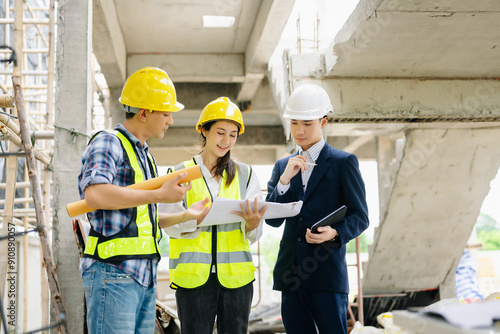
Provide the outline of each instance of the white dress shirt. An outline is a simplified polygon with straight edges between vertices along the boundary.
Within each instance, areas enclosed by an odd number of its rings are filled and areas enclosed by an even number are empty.
[[[307,157],[307,162],[313,163],[317,163],[316,162],[325,144],[325,141],[322,137],[319,141],[307,150],[305,151],[300,148],[299,155],[303,155]],[[302,174],[303,191],[305,192],[307,185],[307,183],[311,175],[314,168],[314,165],[307,165],[306,170]],[[290,183],[283,185],[280,180],[277,185],[277,188],[279,195],[283,195],[288,191],[290,187]]]
[[[164,229],[168,235],[177,238],[195,238],[199,236],[202,228],[197,226],[196,220],[192,220],[170,226]],[[203,160],[200,155],[196,155],[194,158],[197,164],[200,166],[202,174],[206,181],[213,200],[218,196],[220,187],[220,182],[213,178],[207,167],[203,164]],[[258,178],[254,170],[251,174],[245,198],[251,201],[253,207],[253,201],[256,197],[259,202],[263,202],[263,198]],[[256,229],[245,233],[245,221],[241,221],[241,229],[244,236],[252,243],[256,242],[261,237],[263,229],[263,218]],[[160,203],[158,207],[159,212],[168,213],[179,212],[184,210],[183,202],[179,202],[175,203]]]

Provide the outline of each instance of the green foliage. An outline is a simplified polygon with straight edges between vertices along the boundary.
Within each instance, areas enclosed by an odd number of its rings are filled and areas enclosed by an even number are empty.
[[[360,252],[368,252],[368,240],[367,236],[363,233],[364,234],[361,234],[359,238],[360,242]],[[355,253],[356,251],[356,239],[352,239],[346,246],[346,252],[349,253]]]
[[[500,250],[500,230],[494,230],[496,231],[485,232],[487,231],[482,231],[482,232],[478,234],[478,241],[480,241],[483,245],[483,249],[486,250]]]
[[[495,221],[491,216],[481,213],[477,221],[476,226],[477,240],[483,244],[483,250],[500,250],[500,224]]]

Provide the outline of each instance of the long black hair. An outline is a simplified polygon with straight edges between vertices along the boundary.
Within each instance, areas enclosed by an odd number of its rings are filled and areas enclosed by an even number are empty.
[[[231,184],[235,177],[237,165],[230,157],[230,150],[223,156],[218,158],[216,164],[210,172],[215,172],[215,176],[220,176],[222,179],[223,171],[226,170],[227,177],[226,182],[226,186],[229,186]],[[202,129],[209,131],[212,126],[217,121],[211,121],[203,124]],[[203,131],[201,131],[201,145],[203,149],[206,145],[206,138],[203,134]],[[239,132],[239,126],[235,123],[238,127],[238,134]]]

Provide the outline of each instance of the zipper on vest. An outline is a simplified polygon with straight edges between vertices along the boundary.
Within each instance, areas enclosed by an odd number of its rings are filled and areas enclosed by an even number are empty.
[[[217,272],[216,268],[217,260],[217,227],[216,225],[212,225],[211,234],[212,232],[212,258],[211,273],[215,273]],[[208,193],[210,194],[210,200],[212,204],[214,200],[214,199],[210,191],[210,189],[204,176],[202,176],[206,189],[208,189]],[[193,156],[192,160],[194,164],[195,165],[199,165],[198,164]]]
[[[212,264],[211,273],[216,273],[217,256],[217,227],[216,225],[212,225]]]

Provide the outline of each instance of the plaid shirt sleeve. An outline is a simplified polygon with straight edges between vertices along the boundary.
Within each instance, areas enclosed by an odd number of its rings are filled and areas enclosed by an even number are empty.
[[[115,136],[107,132],[103,132],[96,136],[83,153],[82,160],[83,167],[79,179],[80,196],[84,199],[84,191],[88,186],[98,184],[111,184],[122,187],[130,185],[131,168],[125,159],[122,146],[119,139]],[[90,222],[95,231],[105,236],[116,234],[124,228],[132,218],[133,213],[133,209],[111,210],[96,210],[89,213],[88,216]]]
[[[123,151],[120,140],[115,136],[105,131],[95,137],[85,150],[82,156],[82,168],[79,178],[79,189],[81,198],[84,198],[84,191],[88,186],[98,184],[112,184],[123,187],[130,185],[132,182],[130,178],[131,170]],[[133,213],[133,209],[111,210],[96,210],[89,213],[88,218],[93,228],[99,233],[106,236],[112,235],[122,230],[132,218]],[[132,277],[142,285],[147,287],[152,280],[156,286],[156,271],[157,259],[130,259],[114,265],[124,272],[132,275]],[[81,274],[94,263],[95,259],[83,257],[79,266]]]
[[[97,135],[87,147],[82,156],[82,170],[79,179],[79,184],[80,194],[83,199],[83,194],[87,186],[97,184],[113,184],[121,186],[128,185],[121,174],[122,178],[120,180],[118,173],[118,168],[123,160],[123,151],[119,139],[115,136],[106,132]]]

